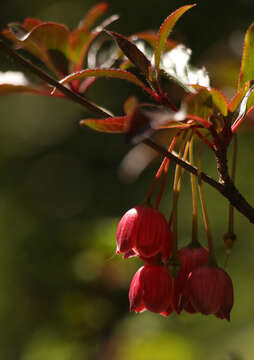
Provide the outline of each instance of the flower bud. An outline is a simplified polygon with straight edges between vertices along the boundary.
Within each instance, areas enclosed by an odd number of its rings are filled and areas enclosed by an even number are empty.
[[[189,274],[191,272],[196,268],[199,267],[207,262],[209,258],[209,252],[207,248],[205,248],[198,243],[194,245],[194,244],[190,243],[190,244],[184,247],[178,251],[178,257],[180,261],[181,265],[178,275],[175,279],[174,286],[174,301],[175,309],[178,313],[180,312],[179,307],[179,299],[182,293]]]
[[[121,219],[118,225],[116,239],[117,237],[117,254],[123,253],[125,258],[127,254],[131,254],[136,253],[139,257],[149,258],[165,251],[169,234],[167,222],[164,216],[157,210],[152,208],[153,207],[139,205],[127,211]]]
[[[162,266],[154,265],[145,265],[138,270],[134,276],[131,283],[129,292],[130,310],[139,313],[147,310],[164,315],[168,315],[169,313],[168,309],[170,309],[172,292],[172,281],[170,277],[166,268]]]
[[[232,282],[228,274],[221,268],[209,266],[204,266],[197,268],[190,273],[185,285],[181,302],[181,307],[187,310],[191,306],[195,311],[206,315],[213,314],[222,319],[230,320],[230,314],[233,304],[233,287]]]

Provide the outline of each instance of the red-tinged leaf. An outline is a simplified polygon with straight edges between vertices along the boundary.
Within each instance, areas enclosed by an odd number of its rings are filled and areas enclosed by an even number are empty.
[[[69,32],[68,28],[64,25],[55,23],[42,23],[32,28],[32,30],[28,33],[24,27],[18,24],[10,24],[9,27],[10,31],[5,31],[3,34],[8,38],[14,42],[19,48],[23,48],[37,57],[52,71],[61,78],[64,74],[59,71],[58,67],[58,63],[55,63],[56,56],[55,52],[51,57],[50,51],[58,51],[64,55],[67,59],[69,56],[69,44],[68,40],[69,36]],[[59,57],[57,57],[57,61],[59,61]]]
[[[41,22],[43,21],[38,20],[40,19],[32,18],[26,18],[24,21],[23,25],[24,29],[27,29],[25,30],[30,31],[35,27],[43,23]]]
[[[96,131],[108,133],[121,133],[125,132],[125,129],[128,116],[123,116],[119,117],[113,117],[102,119],[86,119],[81,121],[80,123],[81,125],[85,125]]]
[[[142,88],[150,94],[152,93],[150,89],[146,88],[144,84],[135,76],[127,71],[123,71],[118,69],[88,69],[86,70],[82,70],[75,73],[71,74],[64,78],[60,81],[61,84],[65,84],[70,82],[74,80],[80,80],[92,76],[97,77],[114,78],[126,80]]]
[[[38,90],[30,86],[17,85],[7,84],[0,84],[0,95],[9,95],[17,93],[26,93],[35,94],[39,94],[42,93]]]
[[[249,89],[250,88],[250,84],[248,81],[239,92],[233,97],[228,106],[228,110],[231,112],[235,112],[235,111],[238,107],[243,99],[246,93]]]
[[[79,27],[80,28],[84,30],[89,31],[94,25],[94,24],[98,18],[102,16],[107,10],[109,6],[109,4],[105,2],[101,2],[103,3],[100,3],[91,8],[84,18]]]
[[[39,25],[33,28],[24,38],[19,40],[26,42],[25,41],[31,40],[37,44],[38,46],[48,50],[58,50],[64,53],[68,58],[69,54],[69,45],[68,40],[70,33],[68,28],[64,25],[56,23],[51,22],[47,22]]]
[[[71,49],[71,56],[72,60],[76,65],[75,69],[79,71],[82,67],[83,63],[91,44],[100,33],[104,29],[120,17],[117,15],[112,15],[101,23],[97,28],[90,32],[87,29],[79,28],[76,29],[72,32],[69,40]]]
[[[178,19],[188,10],[194,6],[196,5],[194,4],[190,5],[188,5],[181,7],[174,12],[165,19],[160,28],[158,35],[158,39],[155,51],[155,67],[158,73],[159,73],[160,60],[162,52],[163,52],[166,41],[174,26]]]
[[[125,37],[115,32],[109,31],[106,32],[113,37],[120,48],[123,52],[130,60],[140,71],[145,77],[147,80],[149,77],[149,69],[151,65],[150,61],[147,58],[137,47],[136,45]]]
[[[240,90],[244,85],[245,83],[249,81],[254,80],[254,60],[253,62],[254,56],[254,23],[252,23],[248,29],[245,36],[244,43],[241,65],[239,78],[238,87]]]
[[[32,93],[37,94],[42,92],[31,85],[30,84],[28,80],[22,72],[14,71],[8,71],[6,72],[0,72],[0,95],[5,95],[15,93]]]
[[[139,32],[141,33],[137,33],[131,36],[132,41],[137,40],[143,40],[147,42],[151,47],[155,49],[158,40],[158,36],[157,33],[153,32]],[[176,46],[179,44],[177,42],[173,40],[168,38],[165,43],[164,48],[165,51],[167,51],[171,50]]]
[[[250,111],[252,111],[252,110],[254,103],[254,84],[247,92],[241,102],[239,111],[238,115],[231,128],[232,132],[235,132],[239,126],[244,120]]]

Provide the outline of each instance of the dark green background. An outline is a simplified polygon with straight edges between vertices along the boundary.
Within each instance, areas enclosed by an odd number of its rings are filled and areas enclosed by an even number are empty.
[[[0,358],[6,360],[81,360],[85,359],[122,360],[228,360],[252,359],[254,355],[253,257],[254,247],[254,228],[241,215],[236,214],[237,241],[228,268],[235,286],[235,301],[231,323],[209,316],[173,315],[167,318],[147,312],[137,315],[128,313],[128,287],[132,276],[142,263],[132,259],[125,261],[115,255],[115,233],[118,220],[123,213],[143,199],[159,163],[148,168],[135,183],[122,182],[118,176],[118,166],[129,148],[122,136],[101,134],[79,128],[79,120],[88,116],[86,110],[68,101],[21,95],[0,98],[0,271]],[[198,6],[184,15],[175,28],[173,37],[193,49],[193,60],[196,65],[206,65],[211,74],[212,85],[220,87],[228,96],[232,95],[237,83],[236,73],[239,68],[244,33],[254,18],[254,2],[246,1],[214,1],[198,1]],[[21,21],[27,16],[65,23],[73,29],[95,1],[16,1],[10,0],[1,4],[0,19],[1,29],[10,21]],[[122,18],[111,28],[126,35],[149,29],[158,29],[164,18],[178,7],[190,2],[151,0],[147,1],[111,1],[110,14],[119,13]],[[253,176],[253,143],[252,120],[248,119],[249,131],[239,132],[239,158],[237,172],[237,184],[250,201],[254,204]],[[88,95],[94,100],[121,115],[123,100],[133,93],[140,95],[135,88],[119,81],[99,80]],[[222,238],[227,226],[227,203],[214,191],[205,186],[210,219],[221,265],[225,258]],[[181,243],[185,244],[191,236],[191,200],[189,183],[186,177],[180,200],[179,220]],[[0,53],[0,71],[22,69]],[[206,150],[204,162],[208,172],[216,175],[214,158]],[[170,184],[162,207],[166,215],[170,210]],[[200,225],[200,236],[205,239],[204,231]]]

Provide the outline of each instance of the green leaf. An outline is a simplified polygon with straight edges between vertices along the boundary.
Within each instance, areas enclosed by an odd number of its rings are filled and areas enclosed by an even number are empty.
[[[128,116],[122,116],[120,117],[113,117],[102,119],[90,119],[81,120],[80,125],[85,125],[96,131],[108,133],[121,133],[125,132],[125,129]]]
[[[147,80],[149,77],[149,69],[151,65],[150,61],[147,58],[137,47],[134,43],[130,41],[125,37],[115,32],[109,31],[106,32],[113,37],[120,48],[123,52],[130,60],[140,71],[145,77]]]
[[[124,71],[117,69],[86,69],[88,70],[83,70],[71,74],[61,80],[60,83],[63,84],[70,82],[74,80],[80,80],[84,78],[90,77],[92,76],[97,77],[114,78],[126,80],[142,88],[150,94],[152,93],[151,90],[146,87],[137,77],[130,73],[126,71]]]
[[[238,88],[241,89],[247,81],[250,81],[254,80],[254,23],[252,23],[248,29],[246,33],[244,41],[244,45],[241,64],[240,73],[239,77]]]
[[[160,61],[163,50],[168,37],[178,19],[188,10],[194,6],[196,5],[194,4],[190,5],[188,5],[181,7],[174,12],[166,18],[164,22],[162,24],[158,33],[158,40],[157,45],[155,51],[155,67],[157,71],[157,73],[159,73]]]

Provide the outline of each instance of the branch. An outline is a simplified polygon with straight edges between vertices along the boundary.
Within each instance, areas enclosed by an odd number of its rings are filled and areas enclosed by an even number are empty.
[[[202,171],[200,175],[202,180],[218,191],[240,212],[252,223],[254,223],[254,209],[240,193],[231,180],[228,174],[226,163],[226,152],[222,153],[216,153],[217,159],[219,176],[219,180],[218,182]],[[1,40],[0,41],[0,48],[20,64],[28,69],[44,81],[56,88],[67,97],[75,102],[100,115],[108,117],[112,115],[106,110],[75,92],[74,92],[61,84],[52,77],[26,59]],[[165,148],[151,139],[146,139],[142,141],[148,146],[152,148],[165,157],[169,158],[189,172],[196,176],[198,175],[197,168],[184,161],[177,156],[170,152]]]
[[[66,96],[73,101],[100,115],[105,116],[111,116],[113,115],[101,107],[88,100],[84,97],[72,91],[68,88],[64,86],[48,74],[25,58],[0,39],[0,49],[1,49],[15,60],[33,73],[37,75],[42,80],[56,88]]]

